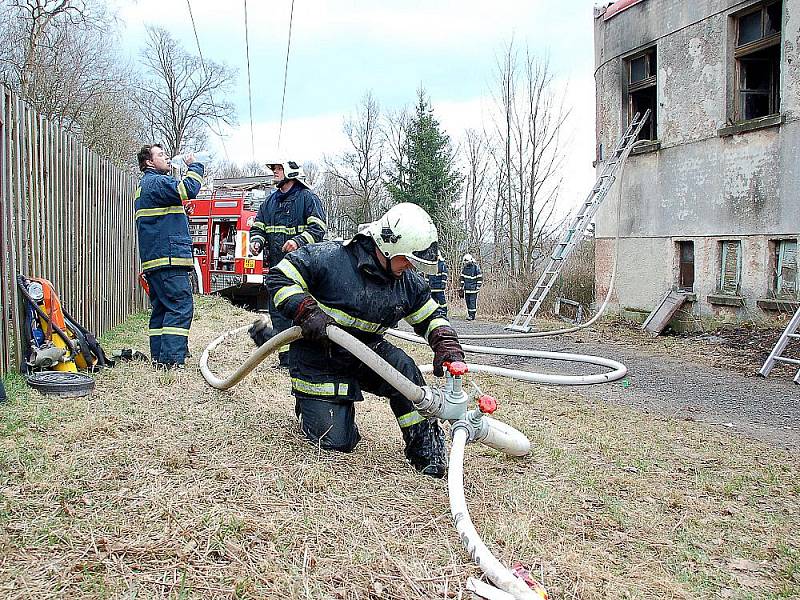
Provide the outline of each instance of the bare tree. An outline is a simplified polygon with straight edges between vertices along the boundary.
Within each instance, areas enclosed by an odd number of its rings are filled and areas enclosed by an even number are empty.
[[[565,106],[563,94],[557,93],[548,60],[538,58],[526,50],[520,67],[516,50],[510,44],[498,68],[493,153],[500,177],[497,204],[502,208],[495,216],[495,226],[505,225],[509,250],[508,267],[512,275],[533,273],[549,238],[558,225],[555,221],[554,214],[560,186],[563,157],[561,134],[564,123],[569,113]]]
[[[350,146],[349,150],[331,159],[327,159],[325,179],[334,201],[341,205],[336,210],[350,223],[349,230],[354,232],[357,224],[372,221],[380,215],[388,206],[389,199],[383,181],[383,168],[385,149],[385,137],[381,127],[380,107],[371,93],[367,93],[362,100],[355,116],[346,119],[343,128]]]
[[[142,52],[143,62],[148,71],[136,100],[146,121],[146,128],[152,140],[161,140],[169,154],[176,154],[182,151],[198,149],[206,143],[208,130],[223,125],[233,125],[236,119],[234,105],[226,99],[235,80],[235,72],[226,66],[206,60],[202,64],[199,58],[184,51],[173,37],[164,28],[148,27],[148,43]]]
[[[0,47],[0,76],[4,83],[17,90],[29,105],[68,132],[81,137],[84,143],[102,155],[119,161],[132,159],[138,141],[136,134],[140,129],[137,109],[130,100],[135,83],[133,72],[112,50],[117,44],[115,22],[103,3],[86,0],[0,0],[0,36],[7,42]]]
[[[497,178],[490,175],[497,172],[493,167],[487,140],[484,135],[471,129],[466,131],[463,147],[463,158],[466,165],[464,186],[463,205],[466,247],[477,254],[477,258],[480,263],[484,262],[483,251],[492,231],[492,219],[493,215],[489,210],[490,197],[493,191],[493,185]]]

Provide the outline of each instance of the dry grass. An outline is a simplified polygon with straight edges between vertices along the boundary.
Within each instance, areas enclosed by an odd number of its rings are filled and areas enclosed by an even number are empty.
[[[0,408],[0,596],[11,598],[468,598],[462,584],[476,573],[450,524],[445,482],[417,475],[402,459],[402,440],[386,404],[373,398],[357,406],[363,441],[351,456],[322,452],[304,442],[295,423],[286,374],[264,366],[231,393],[210,390],[194,368],[179,374],[158,374],[142,363],[128,363],[97,376],[97,390],[90,398],[62,400],[26,393]],[[503,561],[524,561],[545,582],[554,598],[787,598],[800,596],[800,485],[797,457],[701,424],[654,419],[629,410],[582,402],[561,391],[481,377],[482,387],[502,400],[500,416],[529,434],[535,449],[528,459],[512,460],[480,447],[468,447],[466,491],[472,515],[486,542]],[[217,299],[201,298],[191,336],[195,364],[203,347],[220,332],[250,321],[252,316]],[[140,317],[114,336],[114,340],[145,349],[144,321]],[[242,339],[214,358],[217,371],[233,369],[250,342]]]

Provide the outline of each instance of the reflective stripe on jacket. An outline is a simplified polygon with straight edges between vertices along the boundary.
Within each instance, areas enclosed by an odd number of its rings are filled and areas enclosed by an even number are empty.
[[[193,163],[182,180],[160,173],[153,169],[146,169],[135,192],[135,212],[141,268],[144,272],[167,267],[180,267],[191,268],[193,264],[191,241],[188,229],[188,220],[183,205],[183,201],[197,196],[203,181],[203,164]]]
[[[299,247],[309,244],[322,241],[327,229],[325,212],[319,199],[312,191],[297,182],[285,193],[276,190],[260,206],[255,220],[250,230],[250,240],[259,240],[264,244],[269,267],[275,266],[285,256],[282,248],[289,239],[294,240]]]
[[[482,274],[480,269],[476,263],[473,262],[463,265],[460,281],[461,285],[465,292],[478,291],[482,284]]]
[[[438,273],[434,275],[430,275],[427,277],[429,282],[430,288],[432,292],[445,292],[448,278],[448,269],[444,260],[438,260]]]

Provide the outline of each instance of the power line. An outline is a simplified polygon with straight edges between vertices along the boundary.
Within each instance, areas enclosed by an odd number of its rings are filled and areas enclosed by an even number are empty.
[[[208,72],[206,68],[193,15],[190,0],[186,0],[191,22],[193,29],[200,60],[203,71],[206,77],[208,77]],[[221,130],[219,122],[219,117],[215,114],[215,118],[218,130],[217,134],[222,144],[226,160],[230,160],[228,154],[224,139],[221,133]],[[209,90],[209,95],[212,105],[216,108],[216,103],[214,100],[213,95]]]
[[[286,56],[284,75],[282,100],[278,135],[277,150],[280,150],[281,137],[284,114],[285,100],[287,83],[289,59],[291,42],[292,25],[293,19],[294,0],[292,0],[291,5],[289,25]]]
[[[245,35],[246,49],[247,71],[248,92],[249,114],[250,119],[251,155],[252,160],[255,161],[254,138],[252,106],[251,81],[250,61],[249,50],[248,19],[247,0],[244,0],[244,13]]]

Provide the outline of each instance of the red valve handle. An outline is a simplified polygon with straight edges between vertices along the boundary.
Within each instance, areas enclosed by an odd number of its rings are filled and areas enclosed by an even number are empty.
[[[449,372],[452,376],[461,376],[467,373],[469,369],[466,363],[459,361],[455,361],[453,362],[444,362],[443,366],[447,368]]]
[[[477,405],[479,410],[483,413],[487,414],[491,414],[495,412],[498,407],[498,403],[496,399],[488,394],[484,394],[479,397],[477,401]]]

